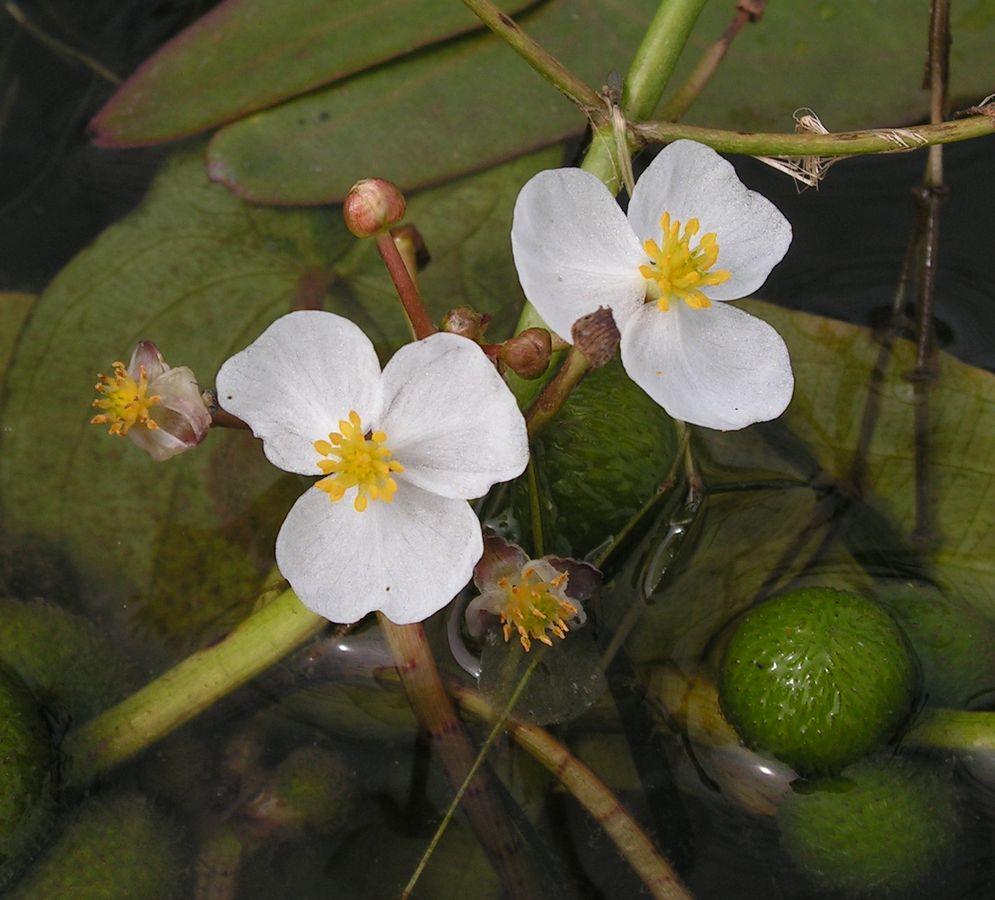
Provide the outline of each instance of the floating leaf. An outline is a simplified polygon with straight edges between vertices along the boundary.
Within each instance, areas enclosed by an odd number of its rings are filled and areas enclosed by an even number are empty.
[[[119,89],[91,123],[97,143],[104,146],[131,146],[159,143],[191,135],[431,44],[483,26],[465,7],[450,0],[403,0],[384,5],[354,0],[226,0],[151,56]],[[498,1],[507,12],[519,11],[536,0]]]
[[[460,40],[435,51],[381,68],[250,117],[221,130],[208,148],[211,175],[250,199],[281,203],[314,203],[340,199],[357,179],[371,175],[387,178],[406,188],[423,186],[486,167],[540,146],[552,144],[585,128],[585,118],[493,34]],[[531,35],[593,84],[600,85],[610,70],[626,67],[656,5],[652,0],[637,0],[621,6],[602,0],[554,0],[521,21]]]
[[[2,386],[4,377],[11,358],[16,340],[22,326],[27,319],[36,298],[34,294],[0,292],[0,386]]]
[[[541,79],[494,35],[463,39],[336,84],[228,126],[217,134],[208,151],[211,175],[246,197],[273,203],[315,203],[341,198],[355,180],[372,174],[394,180],[406,189],[435,183],[581,132],[587,124],[583,114]],[[772,4],[762,21],[743,32],[688,120],[737,129],[792,131],[794,109],[811,106],[835,129],[903,123],[925,114],[928,99],[920,88],[922,53],[908,50],[925,47],[928,11],[909,17],[906,0],[840,0],[829,4]],[[640,0],[623,5],[604,0],[556,0],[519,19],[526,31],[591,85],[598,88],[612,69],[625,70],[657,4]],[[971,98],[990,91],[990,31],[965,26],[955,32],[954,87]],[[734,4],[710,3],[704,9],[674,83],[688,73],[699,53],[722,34]],[[847,47],[847,65],[840,66],[840,47]]]

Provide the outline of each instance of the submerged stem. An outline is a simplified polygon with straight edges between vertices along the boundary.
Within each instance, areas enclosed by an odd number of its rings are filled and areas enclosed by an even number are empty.
[[[220,640],[193,654],[141,689],[67,735],[62,750],[69,763],[69,783],[81,787],[101,773],[123,762],[178,728],[306,642],[328,624],[327,620],[303,607],[292,590],[287,589],[246,619]]]
[[[652,897],[668,900],[690,900],[691,896],[667,861],[610,789],[596,774],[546,731],[540,727],[508,718],[504,727],[513,739],[554,775],[605,831],[617,848],[646,886]],[[461,684],[451,683],[450,688],[462,708],[487,722],[497,720],[501,717],[479,693]]]
[[[474,766],[475,752],[444,687],[421,624],[397,625],[378,612],[381,630],[390,649],[410,704],[428,737],[451,784],[458,789]],[[521,840],[497,799],[486,770],[479,770],[470,782],[464,807],[471,824],[490,860],[501,879],[509,896],[517,898],[537,897],[542,882],[531,870],[530,860],[524,852]]]

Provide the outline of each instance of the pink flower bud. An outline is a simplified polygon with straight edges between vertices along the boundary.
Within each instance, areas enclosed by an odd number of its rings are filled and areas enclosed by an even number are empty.
[[[537,378],[547,370],[551,355],[551,335],[547,330],[533,327],[523,331],[503,344],[500,357],[503,362],[518,375],[526,380]]]
[[[359,181],[350,190],[344,201],[343,214],[347,226],[354,235],[361,238],[372,236],[398,222],[404,216],[406,205],[404,196],[396,186],[386,180],[373,178]]]

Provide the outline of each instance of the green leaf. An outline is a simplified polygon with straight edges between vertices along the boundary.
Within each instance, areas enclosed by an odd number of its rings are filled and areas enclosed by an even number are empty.
[[[810,3],[768,3],[761,21],[744,28],[686,120],[690,123],[742,130],[791,132],[794,128],[793,111],[811,107],[832,131],[907,124],[928,117],[928,93],[921,88],[929,23],[929,4],[911,5],[905,0],[823,0]],[[956,5],[952,13],[951,96],[976,101],[991,91],[991,45],[995,15],[991,0],[978,0],[972,4]],[[732,3],[707,3],[675,76],[674,86],[687,76],[698,55],[720,36],[732,13]]]
[[[449,0],[400,0],[384,5],[361,0],[227,0],[195,23],[154,54],[122,85],[91,123],[97,143],[104,146],[131,146],[157,143],[188,136],[461,33],[483,26],[463,5]],[[536,0],[499,0],[498,6],[512,13],[533,4]]]
[[[915,348],[909,341],[896,341],[881,385],[872,392],[868,380],[881,348],[867,329],[830,319],[752,302],[746,306],[776,327],[790,348],[796,379],[796,394],[786,414],[786,423],[805,440],[828,473],[846,483],[851,477],[864,407],[872,393],[880,405],[875,429],[867,454],[868,501],[886,513],[912,544],[916,523],[915,402],[913,384],[907,377],[915,365]],[[995,493],[995,374],[964,364],[948,354],[939,353],[939,379],[929,392],[928,461],[926,479],[932,535],[923,552],[949,589],[971,602],[979,612],[995,617],[995,508],[990,500]]]
[[[2,387],[5,375],[11,359],[18,336],[37,298],[33,294],[10,292],[0,292],[0,387]]]
[[[278,471],[265,460],[257,442],[246,432],[213,432],[201,448],[157,465],[130,442],[89,424],[96,372],[129,355],[137,340],[154,339],[172,365],[190,365],[206,388],[223,360],[252,341],[269,323],[303,299],[325,299],[325,307],[355,319],[384,353],[408,339],[407,328],[388,277],[371,242],[359,242],[346,231],[339,211],[254,208],[206,179],[197,147],[177,155],[163,170],[140,209],[104,233],[64,269],[39,300],[21,338],[9,373],[0,446],[0,492],[7,530],[15,537],[58,547],[76,569],[90,604],[137,620],[144,629],[177,644],[211,635],[243,616],[270,566],[276,530],[307,481]],[[551,160],[544,154],[416,197],[408,208],[436,258],[421,280],[434,316],[465,302],[496,315],[495,329],[511,326],[520,303],[509,246],[492,247],[493,234],[507,234],[518,185]]]
[[[408,189],[438,182],[582,132],[586,118],[493,35],[463,39],[339,83],[225,127],[216,136],[208,152],[211,174],[245,197],[273,203],[314,203],[340,199],[355,180],[372,175],[388,178]],[[815,4],[771,4],[761,22],[744,30],[688,119],[696,123],[736,129],[792,131],[794,109],[811,106],[833,130],[901,124],[925,115],[929,105],[921,84],[929,6],[910,16],[907,0],[837,0]],[[657,3],[639,0],[622,5],[606,0],[554,0],[519,20],[526,31],[592,86],[601,86],[609,70],[627,67]],[[953,87],[956,95],[977,98],[990,90],[990,24],[971,16],[954,14]],[[679,84],[706,48],[721,35],[732,14],[732,3],[709,3],[698,22],[673,84]]]
[[[216,135],[209,148],[210,174],[246,198],[274,203],[315,203],[340,200],[356,180],[373,175],[391,180],[406,189],[428,185],[488,166],[581,132],[587,123],[583,115],[493,34],[456,41],[431,53],[416,56],[300,98],[226,127]],[[626,68],[657,3],[652,0],[637,0],[621,5],[605,0],[554,0],[520,21],[528,33],[592,84],[600,85],[610,70]]]

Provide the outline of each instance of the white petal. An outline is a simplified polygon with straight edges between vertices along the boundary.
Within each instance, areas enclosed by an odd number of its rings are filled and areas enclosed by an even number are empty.
[[[463,337],[441,333],[400,348],[384,369],[382,381],[383,411],[377,424],[387,435],[386,445],[406,470],[397,478],[446,497],[467,499],[482,496],[493,484],[516,477],[524,470],[528,460],[528,441],[524,419],[509,389],[477,344]]]
[[[144,367],[148,381],[152,382],[170,369],[169,365],[165,363],[164,358],[156,345],[150,341],[140,341],[134,349],[127,370],[128,374],[137,381],[140,375],[140,369]]]
[[[423,620],[447,604],[471,578],[473,567],[483,551],[480,525],[466,501],[446,499],[408,485],[400,485],[392,503],[373,501],[362,514],[353,509],[353,491],[336,503],[316,487],[307,491],[292,508],[276,540],[276,563],[306,607],[335,622],[354,622],[372,610],[380,610],[399,625]]]
[[[778,333],[767,323],[730,305],[718,304],[702,310],[689,309],[684,303],[674,303],[666,314],[650,303],[628,321],[621,340],[622,362],[629,376],[674,418],[713,429],[732,430],[778,417],[788,405],[793,391],[793,377],[787,348]]]
[[[343,317],[320,311],[297,311],[275,320],[252,344],[225,362],[217,376],[218,401],[224,409],[246,422],[263,441],[265,455],[275,465],[288,471],[311,475],[319,474],[313,442],[338,429],[338,422],[355,409],[365,425],[378,415],[380,366],[371,342],[357,326]]]
[[[700,221],[699,236],[712,232],[716,233],[719,252],[715,269],[729,271],[732,276],[723,284],[705,288],[704,293],[714,300],[727,300],[745,297],[759,288],[786,252],[792,237],[791,225],[770,201],[743,185],[731,164],[710,148],[693,141],[681,140],[671,144],[658,154],[636,184],[628,210],[629,223],[641,241],[650,238],[660,242],[660,217],[665,212],[683,223],[692,217]]]
[[[551,329],[569,342],[571,327],[578,318],[603,306],[611,307],[619,324],[642,302],[646,287],[637,267],[647,260],[614,197],[596,177],[579,169],[558,169],[538,173],[521,189],[515,206],[511,238],[516,267],[524,293]]]

